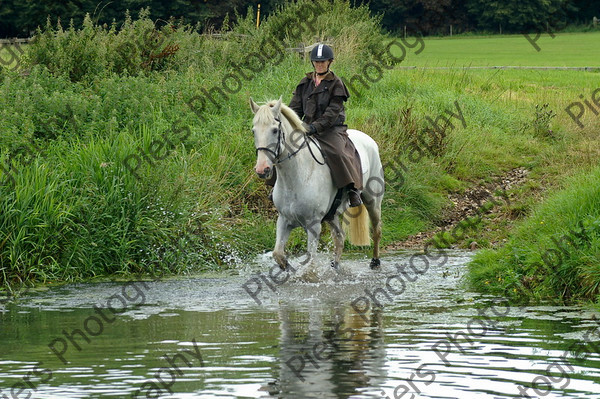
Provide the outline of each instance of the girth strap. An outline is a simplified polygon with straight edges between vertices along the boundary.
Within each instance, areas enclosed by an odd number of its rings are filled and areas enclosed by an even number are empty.
[[[336,212],[342,201],[341,199],[342,197],[344,188],[340,188],[337,192],[331,207],[327,213],[323,218],[321,222],[332,220],[333,220],[334,217]]]

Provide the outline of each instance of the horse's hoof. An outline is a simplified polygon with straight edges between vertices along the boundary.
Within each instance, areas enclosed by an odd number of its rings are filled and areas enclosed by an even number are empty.
[[[381,264],[380,259],[376,258],[372,258],[371,262],[370,263],[370,267],[372,270],[377,269],[379,269]]]
[[[333,261],[331,263],[331,267],[336,270],[339,270],[339,262]]]
[[[286,261],[285,265],[280,264],[278,263],[279,266],[281,270],[285,271],[290,267],[289,262]]]

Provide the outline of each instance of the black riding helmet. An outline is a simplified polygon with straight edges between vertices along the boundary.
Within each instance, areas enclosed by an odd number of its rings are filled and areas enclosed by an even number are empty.
[[[326,72],[321,73],[315,72],[317,75],[321,76],[326,75],[329,71],[329,66],[334,58],[334,54],[332,48],[324,44],[319,44],[311,50],[311,63],[315,61],[330,61]],[[314,68],[314,63],[313,66]]]
[[[318,44],[318,45],[314,47],[311,51],[311,61],[320,61],[333,60],[334,58],[334,54],[332,49],[328,45],[322,44]]]

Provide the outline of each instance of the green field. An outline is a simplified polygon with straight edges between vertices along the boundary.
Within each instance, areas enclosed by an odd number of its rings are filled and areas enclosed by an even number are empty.
[[[425,37],[425,48],[418,56],[409,51],[405,60],[401,65],[408,66],[446,67],[481,66],[543,66],[566,67],[600,67],[600,61],[597,56],[600,52],[600,32],[586,33],[563,33],[557,32],[553,38],[545,32],[540,35],[539,40],[535,41],[535,34],[530,35],[541,50],[537,52],[533,45],[522,35],[515,35],[484,37],[431,38]],[[407,41],[412,44],[410,36]]]

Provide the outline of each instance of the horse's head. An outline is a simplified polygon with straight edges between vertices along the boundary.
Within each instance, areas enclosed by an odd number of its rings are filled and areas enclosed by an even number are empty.
[[[277,102],[273,102],[260,106],[250,99],[251,108],[255,115],[253,121],[253,129],[255,143],[255,147],[257,152],[257,161],[255,167],[255,171],[260,178],[267,179],[272,176],[274,163],[282,151],[282,140],[281,107],[282,103],[280,98]]]

